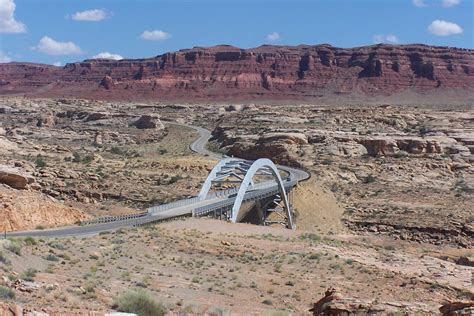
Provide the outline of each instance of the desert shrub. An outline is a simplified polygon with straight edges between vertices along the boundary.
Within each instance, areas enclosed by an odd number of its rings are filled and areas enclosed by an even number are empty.
[[[12,289],[5,286],[1,286],[0,284],[0,298],[3,299],[15,299],[15,293]]]
[[[421,126],[419,129],[419,133],[422,137],[423,136],[429,132],[428,128],[425,126]]]
[[[363,178],[363,183],[370,184],[368,183],[372,183],[376,181],[376,178],[372,175],[371,174]]]
[[[318,235],[314,233],[304,233],[299,236],[299,238],[302,240],[319,241],[321,240],[321,237]]]
[[[312,260],[316,260],[320,259],[321,255],[320,253],[311,253],[308,257],[308,259]]]
[[[73,154],[72,162],[77,163],[81,162],[81,157],[79,153],[77,152],[73,152],[72,156]]]
[[[169,151],[166,149],[161,148],[157,150],[160,155],[163,155],[167,153]]]
[[[163,305],[155,301],[146,291],[142,290],[137,290],[133,291],[129,291],[119,297],[116,301],[116,307],[118,311],[122,312],[135,313],[140,316],[160,316],[165,315],[166,310]]]
[[[169,181],[169,184],[172,184],[177,182],[178,180],[182,179],[182,177],[178,175],[174,176],[172,176]]]
[[[45,161],[41,155],[38,155],[35,161],[36,167],[41,168],[47,167],[45,166],[47,165]]]
[[[33,237],[29,236],[29,237],[24,238],[24,243],[29,246],[36,245],[37,243],[35,239]]]
[[[331,159],[327,158],[325,159],[321,162],[323,165],[332,165],[333,161]]]
[[[82,159],[82,162],[87,164],[92,162],[94,160],[94,156],[91,154],[87,155]]]
[[[46,260],[55,262],[60,260],[59,259],[59,258],[53,254],[48,254],[45,258]]]
[[[6,256],[1,250],[0,252],[0,262],[4,264],[9,264],[10,262],[8,258]]]
[[[21,278],[22,279],[26,281],[30,281],[30,282],[34,281],[34,277],[36,276],[37,270],[32,268],[30,268],[28,269],[22,273]]]
[[[117,146],[113,146],[110,150],[111,153],[114,154],[121,155],[125,155],[127,153],[126,150],[124,150]]]
[[[264,299],[262,302],[262,304],[269,305],[273,305],[273,302],[269,299]]]
[[[15,254],[19,256],[21,255],[21,245],[15,240],[10,240],[10,243],[5,246],[6,249]]]
[[[59,242],[55,241],[57,242],[50,242],[48,245],[51,247],[55,249],[61,250],[65,250],[66,248],[66,247],[63,243]]]
[[[264,316],[287,316],[292,315],[289,312],[285,311],[280,311],[276,310],[274,311],[269,311],[264,314]]]

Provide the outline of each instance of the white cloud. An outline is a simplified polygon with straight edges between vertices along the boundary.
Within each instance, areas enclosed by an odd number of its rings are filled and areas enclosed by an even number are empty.
[[[271,32],[273,33],[269,33],[266,37],[266,40],[272,42],[278,41],[280,38],[280,34],[276,32]]]
[[[447,36],[452,35],[459,34],[463,33],[463,30],[458,24],[442,20],[434,20],[428,27],[428,31],[433,34],[439,36]]]
[[[63,64],[59,61],[55,62],[54,61],[53,65],[58,67],[62,65]]]
[[[435,6],[440,4],[442,7],[447,8],[455,6],[459,4],[460,4],[461,0],[412,0],[412,3],[416,6],[420,8],[431,6]]]
[[[460,0],[442,0],[442,6],[446,8],[452,7],[458,5],[460,2]]]
[[[373,36],[373,42],[378,44],[381,43],[398,43],[399,41],[398,37],[396,35],[392,34],[385,35],[379,34],[377,34]]]
[[[102,9],[95,9],[91,10],[87,10],[79,12],[74,13],[71,17],[73,20],[80,21],[95,22],[103,20],[109,17],[110,13]],[[70,16],[66,16],[67,19]]]
[[[424,0],[414,0],[412,1],[414,5],[420,8],[423,7],[427,6],[426,5],[424,2]]]
[[[2,51],[0,51],[0,63],[8,63],[12,61],[12,60],[7,54]]]
[[[42,37],[37,45],[31,49],[36,50],[49,55],[64,55],[81,54],[82,52],[79,46],[70,41],[68,42],[59,42],[47,36]]]
[[[14,14],[16,7],[14,0],[0,0],[0,33],[21,33],[26,32],[26,26],[22,22],[15,20]]]
[[[168,33],[161,30],[155,30],[151,31],[145,30],[140,36],[141,39],[146,40],[152,40],[156,41],[169,39],[171,36],[172,35]]]
[[[109,52],[102,52],[92,57],[94,59],[100,59],[98,58],[107,59],[120,60],[124,58],[122,56],[118,54],[114,54]]]

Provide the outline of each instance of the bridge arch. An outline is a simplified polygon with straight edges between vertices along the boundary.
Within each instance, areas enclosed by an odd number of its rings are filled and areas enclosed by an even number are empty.
[[[277,183],[279,189],[280,195],[284,205],[284,209],[286,213],[287,219],[287,228],[293,229],[293,223],[292,216],[287,194],[280,175],[278,170],[274,163],[269,159],[265,158],[261,158],[253,162],[249,169],[247,171],[244,178],[241,183],[234,203],[232,209],[231,218],[229,218],[233,224],[237,222],[241,206],[244,199],[246,193],[249,187],[253,183],[252,180],[253,176],[261,169],[268,169],[275,179]]]
[[[198,195],[198,200],[202,200],[206,199],[207,195],[209,192],[211,188],[212,184],[212,182],[218,179],[218,174],[223,171],[224,168],[234,163],[240,162],[243,160],[236,158],[225,158],[221,160],[213,167],[213,168],[206,179]]]

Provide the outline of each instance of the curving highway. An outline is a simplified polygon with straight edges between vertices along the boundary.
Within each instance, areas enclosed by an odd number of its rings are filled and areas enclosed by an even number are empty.
[[[110,231],[125,227],[137,226],[183,216],[190,216],[196,209],[203,210],[201,209],[211,208],[216,205],[227,204],[231,203],[233,198],[231,192],[222,192],[222,194],[213,195],[203,200],[195,198],[182,200],[165,205],[154,207],[149,209],[149,213],[139,218],[127,219],[112,221],[100,222],[100,219],[93,224],[81,226],[69,226],[58,228],[42,230],[18,231],[6,233],[6,237],[70,237],[74,236],[79,237],[94,235],[106,231]],[[195,152],[218,160],[224,156],[210,151],[205,147],[212,135],[209,130],[195,126],[169,122],[166,124],[171,124],[190,128],[196,130],[200,136],[190,145],[190,149]],[[296,168],[278,165],[278,169],[283,170],[287,172],[292,183],[307,180],[310,176],[309,172]],[[267,186],[260,189],[262,194],[266,194],[270,188]],[[254,190],[249,197],[255,196],[257,190]],[[159,211],[151,211],[157,209]]]

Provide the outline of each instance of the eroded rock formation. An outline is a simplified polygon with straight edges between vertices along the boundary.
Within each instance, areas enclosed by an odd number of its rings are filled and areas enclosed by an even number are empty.
[[[0,94],[12,94],[25,93],[38,96],[73,97],[115,99],[150,99],[163,98],[174,99],[219,98],[246,99],[251,98],[280,99],[315,98],[327,95],[386,95],[406,91],[423,92],[446,89],[472,92],[474,85],[474,50],[422,45],[376,45],[346,49],[325,45],[274,46],[266,45],[251,49],[243,49],[226,45],[205,48],[195,47],[144,59],[106,60],[102,59],[88,60],[68,64],[63,68],[51,66],[25,63],[0,64]],[[465,92],[460,92],[458,97],[462,99],[468,96]]]

